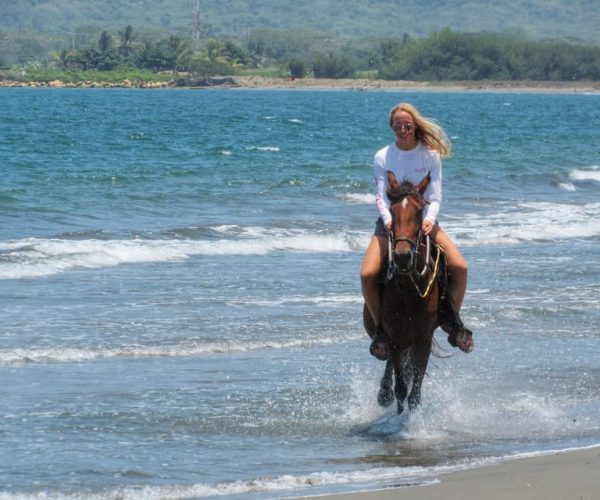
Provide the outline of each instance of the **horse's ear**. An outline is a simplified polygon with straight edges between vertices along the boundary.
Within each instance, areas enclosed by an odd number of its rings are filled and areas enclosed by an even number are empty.
[[[416,187],[417,191],[422,195],[423,195],[431,180],[431,176],[429,172],[426,177],[424,177],[421,181]]]
[[[398,188],[399,184],[394,173],[391,171],[387,171],[387,177],[389,189],[394,190]]]

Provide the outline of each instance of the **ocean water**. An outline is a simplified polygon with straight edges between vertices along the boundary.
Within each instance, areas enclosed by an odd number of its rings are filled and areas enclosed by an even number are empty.
[[[0,89],[0,498],[278,498],[373,489],[431,482],[445,472],[526,455],[600,444],[600,95],[323,91],[32,89]],[[371,181],[373,153],[394,139],[386,125],[388,110],[399,101],[410,101],[444,126],[455,144],[453,157],[444,161],[444,197],[440,220],[470,263],[470,281],[462,316],[475,333],[476,350],[468,356],[448,347],[443,333],[436,334],[440,356],[432,358],[424,385],[422,407],[408,415],[377,407],[376,396],[383,365],[368,354],[368,339],[362,329],[359,267],[377,215]]]

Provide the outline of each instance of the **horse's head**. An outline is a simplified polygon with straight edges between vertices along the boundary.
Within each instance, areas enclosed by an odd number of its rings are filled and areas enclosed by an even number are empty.
[[[423,195],[430,181],[429,174],[416,186],[406,180],[399,184],[393,172],[387,171],[388,183],[387,196],[391,203],[390,210],[392,217],[392,231],[391,236],[393,242],[392,255],[397,271],[404,274],[410,272],[413,267],[418,240],[421,227],[423,210],[426,204]]]

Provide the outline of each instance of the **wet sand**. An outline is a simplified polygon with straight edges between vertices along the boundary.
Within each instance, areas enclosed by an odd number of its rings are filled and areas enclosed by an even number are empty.
[[[600,500],[600,447],[581,450],[555,453],[547,455],[509,460],[498,464],[446,474],[429,479],[440,481],[435,484],[422,486],[391,488],[374,491],[315,497],[321,500],[340,500],[345,497],[354,500],[493,500]]]

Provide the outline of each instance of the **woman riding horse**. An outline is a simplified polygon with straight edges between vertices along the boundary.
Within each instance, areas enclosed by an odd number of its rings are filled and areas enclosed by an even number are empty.
[[[422,228],[424,210],[426,203],[423,194],[429,185],[430,177],[426,176],[416,187],[408,181],[398,183],[394,174],[387,171],[388,185],[386,193],[391,203],[390,209],[392,221],[389,237],[388,258],[386,262],[384,285],[381,298],[381,326],[385,332],[391,351],[380,386],[378,401],[382,406],[388,406],[396,396],[399,414],[403,412],[406,398],[410,409],[416,408],[421,402],[421,388],[431,352],[434,332],[439,324],[438,308],[447,294],[447,283],[445,279],[445,260],[442,250],[431,242],[430,237],[424,235]],[[364,326],[369,335],[374,336],[376,327],[365,304],[363,311]]]
[[[386,360],[390,355],[390,345],[381,323],[381,280],[382,268],[388,252],[388,236],[392,226],[392,218],[390,212],[390,201],[386,193],[388,186],[387,171],[392,172],[399,181],[409,181],[416,186],[426,175],[431,179],[423,195],[426,204],[423,212],[422,233],[444,249],[446,259],[450,293],[452,317],[446,321],[441,317],[441,326],[449,335],[449,342],[465,352],[471,352],[474,346],[471,332],[464,327],[458,315],[466,292],[468,265],[458,249],[437,222],[442,195],[441,157],[448,157],[451,152],[451,144],[443,129],[434,122],[422,116],[415,107],[407,103],[401,103],[392,109],[389,116],[389,124],[395,135],[396,140],[376,153],[374,161],[376,200],[380,216],[376,224],[376,228],[365,255],[360,273],[363,297],[375,327],[370,351],[377,359]]]

